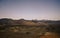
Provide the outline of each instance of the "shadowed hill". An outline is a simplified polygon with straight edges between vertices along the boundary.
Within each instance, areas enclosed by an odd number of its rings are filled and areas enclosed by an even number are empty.
[[[2,38],[49,38],[47,37],[56,38],[54,36],[57,36],[57,38],[60,33],[60,21],[53,21],[45,20],[47,21],[35,20],[23,20],[25,19],[16,20],[5,18],[1,19],[0,20],[0,35],[1,33],[0,37]],[[50,34],[52,36],[45,36],[49,34]],[[55,35],[53,35],[54,33]],[[57,34],[58,35],[56,35],[56,34]],[[24,36],[25,37],[23,37],[23,36]]]

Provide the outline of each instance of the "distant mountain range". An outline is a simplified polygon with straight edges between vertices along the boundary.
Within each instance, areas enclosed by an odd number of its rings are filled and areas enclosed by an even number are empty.
[[[15,20],[7,18],[4,18],[0,19],[0,25],[18,25],[28,23],[29,24],[30,22],[30,25],[33,25],[34,22],[36,26],[36,23],[45,23],[51,25],[51,24],[55,25],[57,25],[55,24],[60,25],[60,20],[55,21],[53,20],[27,20],[23,19]]]

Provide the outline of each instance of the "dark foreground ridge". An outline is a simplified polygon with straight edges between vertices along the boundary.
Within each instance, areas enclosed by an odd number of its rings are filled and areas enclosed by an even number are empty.
[[[59,21],[46,20],[23,20],[25,19],[16,20],[5,18],[1,19],[0,20],[0,38],[49,38],[47,37],[53,38],[60,38],[60,21],[58,20]],[[56,36],[57,37],[55,37],[55,36]]]

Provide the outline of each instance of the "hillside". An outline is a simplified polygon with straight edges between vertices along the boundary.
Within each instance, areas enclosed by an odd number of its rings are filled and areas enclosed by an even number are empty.
[[[53,21],[45,20],[47,21],[37,20],[23,20],[25,19],[16,20],[5,18],[1,19],[0,20],[0,38],[49,38],[47,37],[52,38],[60,38],[59,36],[60,34],[60,21]],[[55,36],[57,37],[54,37]]]

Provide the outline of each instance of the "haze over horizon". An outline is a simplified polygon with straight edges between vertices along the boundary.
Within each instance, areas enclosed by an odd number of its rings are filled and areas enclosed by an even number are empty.
[[[22,18],[30,20],[32,19],[36,19],[41,20],[41,19],[54,20],[60,20],[60,1],[58,0],[0,0],[0,18],[9,18],[18,19]]]

